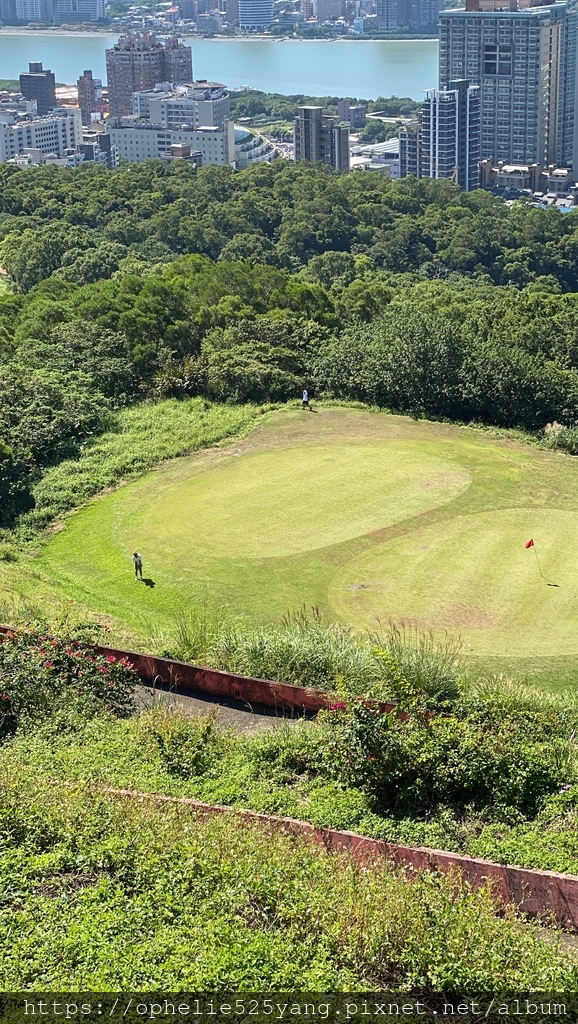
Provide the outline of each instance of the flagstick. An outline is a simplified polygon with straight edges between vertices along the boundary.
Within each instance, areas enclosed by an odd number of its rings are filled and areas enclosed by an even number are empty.
[[[540,575],[544,580],[545,578],[542,572],[537,552],[537,548],[535,542],[533,546],[535,554],[538,567]]]

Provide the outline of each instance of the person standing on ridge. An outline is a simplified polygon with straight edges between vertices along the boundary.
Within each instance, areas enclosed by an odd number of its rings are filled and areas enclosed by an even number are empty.
[[[132,558],[134,564],[135,574],[135,580],[138,580],[139,576],[142,581],[142,556],[138,553],[134,551]]]

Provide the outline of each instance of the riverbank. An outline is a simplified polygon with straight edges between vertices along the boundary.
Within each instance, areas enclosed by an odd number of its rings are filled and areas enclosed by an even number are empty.
[[[192,43],[196,41],[229,42],[306,43],[339,43],[397,42],[402,43],[427,42],[438,42],[437,36],[412,34],[401,36],[394,34],[355,34],[328,38],[323,36],[303,37],[284,36],[278,37],[262,34],[210,35],[183,35],[179,37]],[[26,26],[5,26],[0,29],[0,36],[9,35],[17,36],[58,37],[65,38],[77,36],[85,38],[117,37],[128,29],[109,27],[84,29],[77,27],[69,29],[57,28],[46,28]],[[159,32],[159,37],[164,37],[167,33]]]

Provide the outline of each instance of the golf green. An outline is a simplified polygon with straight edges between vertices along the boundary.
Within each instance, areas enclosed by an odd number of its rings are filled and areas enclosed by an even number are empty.
[[[333,580],[330,591],[332,603],[345,619],[362,627],[372,620],[407,622],[419,628],[459,632],[466,650],[475,654],[508,657],[578,654],[578,518],[574,513],[549,509],[509,509],[451,518],[432,527],[426,527],[372,549],[349,562]],[[535,549],[525,549],[524,540],[536,537]]]
[[[420,452],[405,444],[392,445],[353,442],[346,446],[330,444],[288,448],[226,459],[209,473],[188,473],[171,487],[170,494],[164,490],[146,499],[121,530],[121,539],[130,546],[131,536],[143,537],[166,566],[177,558],[181,564],[201,553],[227,558],[239,556],[256,559],[292,556],[346,541],[452,500],[471,483],[468,472],[439,456]]]
[[[524,665],[524,671],[555,662],[578,673],[578,461],[490,432],[346,408],[321,406],[316,416],[290,408],[266,414],[247,438],[193,457],[175,460],[139,479],[97,499],[66,520],[34,561],[44,587],[111,620],[133,634],[170,633],[178,616],[200,603],[252,622],[278,622],[286,611],[316,605],[328,621],[337,619],[370,630],[379,622],[402,622],[461,636],[465,652],[491,667]],[[136,548],[143,553],[146,584],[134,584],[131,555]],[[523,547],[531,536],[537,542],[534,550]]]

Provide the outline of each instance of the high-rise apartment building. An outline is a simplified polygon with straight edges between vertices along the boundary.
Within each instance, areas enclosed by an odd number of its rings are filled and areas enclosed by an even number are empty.
[[[343,16],[344,12],[344,4],[343,0],[315,0],[315,7],[317,18],[319,23],[323,23],[329,21],[333,21]]]
[[[0,20],[5,25],[13,25],[17,24],[16,11],[16,4],[15,0],[0,0]]]
[[[45,115],[56,106],[55,77],[51,71],[43,69],[43,62],[30,62],[28,73],[21,74],[19,79],[21,92],[26,100],[36,100],[38,115]]]
[[[423,158],[421,134],[421,125],[417,122],[405,126],[399,130],[399,158],[400,166],[399,173],[401,178],[411,175],[420,179],[426,163]]]
[[[393,31],[400,28],[408,28],[416,30],[426,29],[430,30],[437,29],[441,0],[377,0],[376,6],[379,31]]]
[[[230,98],[226,87],[221,84],[202,80],[194,83],[173,88],[166,83],[159,84],[153,91],[137,92],[133,94],[133,112],[135,117],[146,118],[167,128],[178,128],[185,124],[196,128],[202,126],[213,126],[222,128],[226,119],[230,117]]]
[[[344,124],[334,117],[323,115],[322,107],[314,106],[301,106],[294,124],[294,157],[295,161],[304,160],[315,162],[320,161],[342,171],[350,171],[349,124]]]
[[[54,10],[53,19],[54,23],[59,24],[64,23],[69,24],[91,22],[96,22],[104,19],[105,13],[105,5],[104,0],[53,0],[53,6]]]
[[[82,115],[82,121],[83,125],[90,126],[93,114],[102,116],[104,108],[103,103],[102,81],[98,79],[94,79],[91,70],[85,70],[77,82],[78,94],[78,100]]]
[[[7,24],[24,24],[31,23],[54,24],[98,21],[104,19],[105,7],[104,0],[0,0],[0,20]]]
[[[228,26],[235,26],[239,24],[239,0],[226,0],[226,18]]]
[[[107,76],[110,114],[116,116],[132,114],[132,96],[135,92],[152,90],[156,84],[162,82],[179,83],[192,81],[192,53],[191,48],[180,43],[176,37],[169,37],[164,44],[157,40],[154,34],[144,34],[136,33],[120,38],[114,47],[106,51]]]
[[[15,8],[16,22],[19,24],[38,23],[43,24],[52,24],[54,15],[52,0],[15,0]]]
[[[348,122],[351,128],[357,129],[365,127],[367,108],[365,105],[353,104],[350,98],[339,99],[337,110],[339,119]]]
[[[479,188],[480,136],[480,87],[463,80],[449,83],[447,88],[439,90],[427,90],[422,110],[421,129],[421,177],[444,178],[451,179],[467,191]]]
[[[553,164],[578,167],[578,143],[575,112],[577,95],[576,48],[578,14],[562,1],[530,7],[527,0],[466,0],[466,10],[444,10],[440,16],[440,85],[459,79],[467,79],[481,89],[481,157],[496,162]]]
[[[259,31],[269,27],[273,21],[273,0],[238,0],[239,20],[240,28],[250,31]]]

